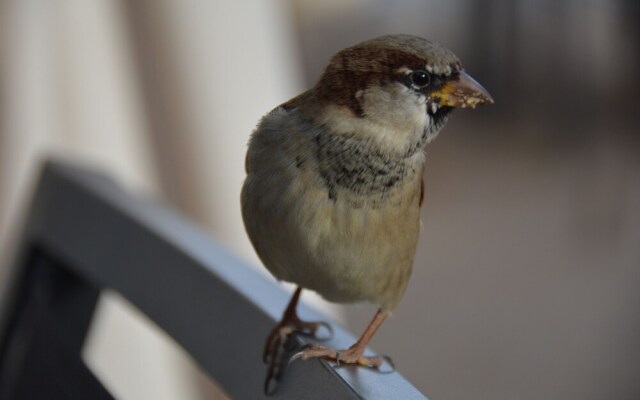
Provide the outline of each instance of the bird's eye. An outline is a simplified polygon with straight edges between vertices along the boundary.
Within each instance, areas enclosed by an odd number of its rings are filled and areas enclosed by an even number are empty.
[[[430,81],[431,81],[431,77],[428,72],[427,72],[423,70],[416,70],[411,73],[411,80],[412,84],[419,88],[422,88],[428,85],[429,85]]]

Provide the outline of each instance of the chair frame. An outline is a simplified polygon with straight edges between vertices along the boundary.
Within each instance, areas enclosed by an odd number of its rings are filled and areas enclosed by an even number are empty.
[[[47,162],[44,167],[25,226],[18,254],[11,266],[11,272],[0,315],[0,399],[62,398],[113,399],[109,393],[81,360],[80,355],[100,293],[104,288],[118,292],[172,337],[233,399],[264,399],[263,385],[266,369],[260,358],[265,336],[278,320],[288,300],[288,294],[276,283],[257,272],[202,230],[157,201],[133,196],[104,176],[62,162]],[[335,365],[321,359],[291,364],[273,399],[426,399],[423,395],[398,373],[384,374],[365,368]],[[332,322],[335,331],[330,346],[347,347],[354,342],[354,336]],[[307,320],[324,319],[321,315],[301,303],[298,311]],[[296,338],[299,345],[307,343],[306,338]]]

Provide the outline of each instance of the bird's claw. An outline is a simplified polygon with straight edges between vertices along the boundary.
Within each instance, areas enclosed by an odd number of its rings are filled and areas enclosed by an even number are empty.
[[[302,351],[300,351],[296,353],[289,359],[288,364],[289,365],[298,360],[302,358],[304,354],[304,352]]]
[[[286,364],[286,355],[291,354],[296,345],[296,341],[291,340],[293,333],[313,338],[319,341],[330,340],[333,336],[333,328],[327,323],[322,321],[314,322],[305,322],[295,318],[277,325],[271,332],[267,338],[263,352],[263,362],[268,365],[267,375],[265,381],[264,390],[266,395],[273,395],[277,389],[277,386],[283,375],[285,367],[296,359],[297,352]],[[319,330],[326,331],[326,334],[319,337],[315,336]]]

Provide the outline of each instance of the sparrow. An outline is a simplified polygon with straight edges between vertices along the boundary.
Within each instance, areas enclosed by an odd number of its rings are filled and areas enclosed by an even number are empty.
[[[262,118],[250,139],[246,159],[246,177],[241,194],[242,215],[246,231],[261,261],[277,280],[294,283],[297,287],[280,321],[266,339],[264,358],[269,365],[265,391],[274,377],[279,349],[293,332],[316,333],[322,323],[301,321],[295,309],[303,289],[315,291],[328,301],[341,303],[370,302],[379,307],[370,324],[351,348],[338,350],[315,344],[305,347],[293,359],[322,358],[345,364],[379,367],[383,361],[380,356],[365,356],[364,352],[373,335],[401,300],[410,276],[421,226],[420,211],[424,196],[423,175],[426,157],[424,149],[438,134],[455,108],[470,108],[494,102],[489,93],[465,72],[458,57],[445,47],[417,36],[399,34],[378,37],[344,49],[334,55],[315,86],[274,109]]]

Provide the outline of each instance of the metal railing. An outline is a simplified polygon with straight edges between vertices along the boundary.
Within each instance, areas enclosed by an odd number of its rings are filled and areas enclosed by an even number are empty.
[[[4,303],[0,333],[0,396],[20,391],[20,375],[27,373],[24,358],[29,352],[15,347],[25,342],[25,325],[37,330],[38,324],[64,325],[57,335],[49,335],[38,343],[48,348],[62,343],[75,351],[81,348],[100,290],[111,289],[121,294],[176,340],[233,399],[264,399],[263,386],[266,369],[260,358],[265,336],[278,320],[289,297],[281,288],[252,269],[198,228],[159,203],[135,197],[104,177],[69,165],[49,162],[44,168],[24,234],[22,254],[14,266],[12,293]],[[336,365],[320,360],[292,363],[278,389],[274,399],[426,399],[423,395],[398,373],[382,374],[370,369]],[[28,298],[38,293],[35,276],[44,276],[47,298],[36,313]],[[344,349],[354,342],[353,336],[333,323],[335,332],[329,345]],[[320,320],[322,316],[301,304],[299,314],[308,320]],[[26,309],[30,315],[26,324],[23,314]],[[305,344],[305,338],[297,338],[299,346]],[[51,283],[52,270],[57,278]],[[26,338],[38,336],[28,332]]]

